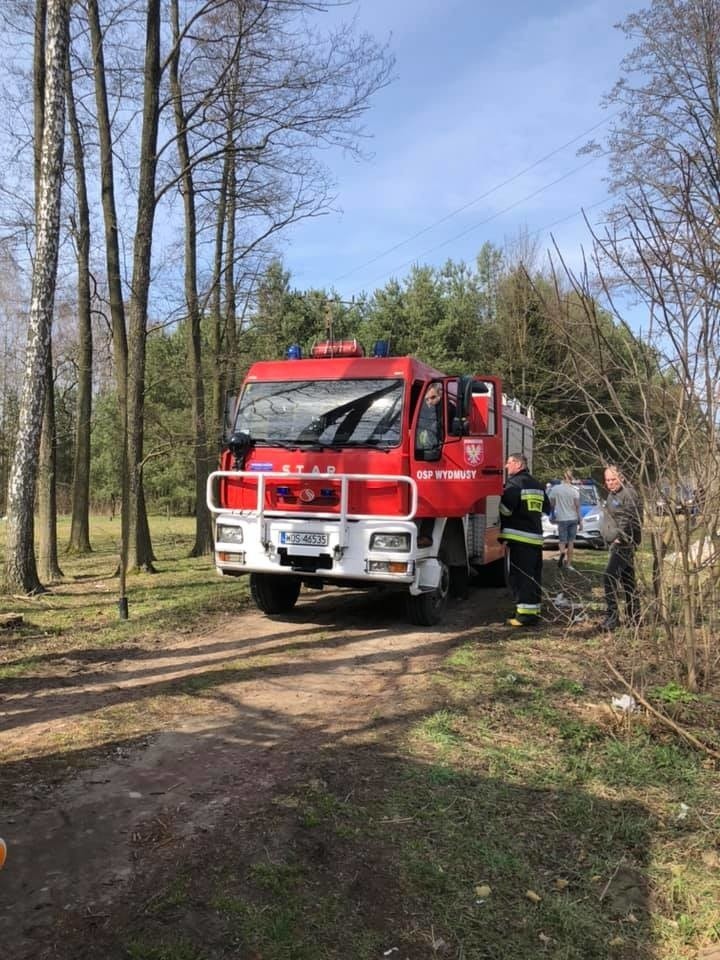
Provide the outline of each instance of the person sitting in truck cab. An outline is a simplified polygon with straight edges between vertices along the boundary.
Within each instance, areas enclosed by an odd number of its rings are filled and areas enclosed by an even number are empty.
[[[443,436],[442,404],[443,396],[443,383],[434,380],[427,388],[421,409],[418,417],[415,448],[417,456],[423,456],[428,459],[436,459],[439,454]]]
[[[435,381],[429,384],[418,416],[415,445],[415,455],[421,459],[438,459],[443,437],[442,403],[443,397],[443,383]],[[425,548],[432,546],[435,520],[431,516],[416,519],[418,530],[418,547]]]

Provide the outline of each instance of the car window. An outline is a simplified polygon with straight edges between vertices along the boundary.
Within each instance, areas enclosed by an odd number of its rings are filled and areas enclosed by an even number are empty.
[[[599,501],[596,488],[593,486],[579,486],[580,498],[581,504],[585,506],[592,505],[597,505]]]

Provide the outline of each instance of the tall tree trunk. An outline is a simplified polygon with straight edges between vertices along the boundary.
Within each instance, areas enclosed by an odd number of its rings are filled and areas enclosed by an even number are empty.
[[[36,206],[36,239],[25,368],[21,397],[17,441],[9,480],[5,578],[7,588],[13,591],[32,593],[42,589],[38,576],[33,547],[33,511],[50,339],[58,259],[62,165],[64,140],[65,74],[69,12],[67,0],[48,0],[45,51],[44,119],[38,195]]]
[[[236,216],[237,202],[236,197],[237,181],[235,164],[236,154],[232,137],[230,137],[227,146],[229,161],[229,177],[227,187],[226,216],[225,290],[225,330],[226,360],[226,387],[230,389],[236,387],[237,357],[237,301],[235,281],[236,243]]]
[[[185,115],[179,72],[180,38],[178,0],[171,0],[171,11],[174,52],[170,62],[170,83],[176,127],[176,141],[181,173],[181,184],[185,215],[184,249],[185,262],[184,283],[187,313],[188,362],[192,396],[192,411],[194,439],[195,493],[195,542],[190,555],[199,556],[209,553],[212,548],[212,527],[205,494],[208,471],[207,437],[204,388],[202,370],[201,321],[197,281],[197,228],[194,181],[187,135],[187,119]]]
[[[50,582],[63,578],[63,573],[59,565],[57,541],[57,487],[56,482],[57,452],[54,386],[54,376],[52,356],[52,342],[48,346],[45,375],[46,379],[43,419],[38,465],[39,473],[37,503],[38,573],[41,581]]]
[[[101,165],[101,191],[105,236],[106,257],[114,359],[118,401],[121,418],[121,435],[118,439],[118,458],[121,488],[121,539],[119,573],[120,578],[119,591],[121,597],[125,597],[126,587],[125,581],[128,563],[128,522],[129,476],[127,461],[127,408],[128,350],[124,303],[121,276],[121,265],[115,197],[111,123],[108,105],[102,31],[100,23],[97,0],[86,0],[93,56],[95,90]]]
[[[57,520],[56,465],[57,457],[52,348],[50,341],[45,371],[45,395],[39,456],[37,488],[37,512],[36,529],[38,536],[39,576],[41,580],[50,581],[60,579],[63,575],[59,565],[57,545]],[[45,64],[45,35],[47,11],[46,0],[37,2],[34,41],[33,79],[34,103],[34,172],[36,215],[40,186],[42,147],[44,128]]]
[[[151,273],[152,239],[156,204],[155,191],[159,113],[160,61],[160,0],[148,0],[147,8],[143,114],[138,189],[138,207],[134,246],[132,284],[129,306],[128,343],[128,378],[127,455],[129,478],[128,501],[128,570],[152,570],[152,549],[142,493],[142,475],[144,420],[144,398],[148,301]]]
[[[89,529],[90,463],[90,437],[92,406],[92,382],[93,340],[91,318],[90,247],[90,225],[83,143],[75,108],[71,69],[68,61],[67,70],[67,109],[73,147],[73,162],[75,173],[77,204],[77,222],[75,226],[78,270],[78,367],[77,412],[75,431],[75,450],[72,489],[72,515],[68,553],[85,554],[91,552]]]
[[[212,413],[213,419],[212,428],[215,436],[219,437],[223,431],[225,403],[225,394],[227,389],[226,366],[224,352],[224,335],[221,311],[222,300],[223,252],[230,156],[226,149],[218,202],[215,236],[215,247],[212,286],[211,311],[212,323]]]

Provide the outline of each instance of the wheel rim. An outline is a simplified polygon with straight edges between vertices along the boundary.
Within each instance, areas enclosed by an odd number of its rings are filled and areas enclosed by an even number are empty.
[[[441,608],[447,600],[449,592],[450,580],[450,572],[449,567],[442,561],[442,567],[440,581],[433,595],[433,607],[437,609]]]

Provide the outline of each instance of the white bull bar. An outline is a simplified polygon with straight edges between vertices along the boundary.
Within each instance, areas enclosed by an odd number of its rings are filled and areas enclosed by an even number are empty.
[[[414,518],[417,508],[417,484],[413,478],[401,475],[330,473],[290,473],[282,471],[215,471],[208,476],[206,488],[207,507],[214,516],[220,514],[241,516],[250,518],[256,516],[262,538],[265,517],[286,517],[323,520],[338,520],[344,528],[348,520],[410,520]],[[340,481],[340,510],[331,512],[265,509],[265,495],[268,479],[289,482],[305,479],[309,482],[321,480]],[[411,494],[409,511],[405,514],[362,514],[350,513],[348,509],[349,489],[352,482],[388,482],[409,485]],[[223,478],[233,479],[251,478],[257,482],[255,509],[235,509],[222,506],[217,501],[217,484]]]
[[[401,475],[320,473],[294,474],[283,471],[214,471],[208,478],[206,488],[207,506],[215,519],[219,516],[241,518],[256,525],[258,545],[268,554],[273,548],[269,528],[274,519],[332,521],[337,540],[336,555],[342,558],[349,545],[349,522],[366,521],[373,523],[413,521],[416,513],[418,498],[416,482],[413,478]],[[265,509],[266,480],[296,481],[303,477],[308,481],[327,480],[340,481],[340,510],[335,512],[319,511]],[[372,514],[350,513],[348,507],[349,489],[351,482],[386,482],[407,484],[410,489],[410,507],[406,514]],[[255,507],[242,509],[225,507],[217,503],[217,484],[224,479],[251,478],[257,482]],[[436,588],[440,580],[441,568],[436,559],[427,556],[415,564],[415,572],[409,585],[410,594],[417,594]],[[367,579],[358,569],[349,574],[353,579]]]

